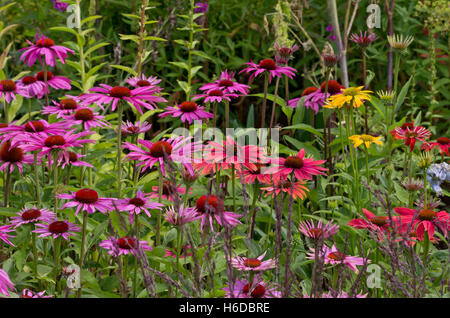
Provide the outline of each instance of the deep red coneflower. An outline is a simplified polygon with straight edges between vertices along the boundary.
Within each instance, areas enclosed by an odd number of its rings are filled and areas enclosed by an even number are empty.
[[[329,80],[328,83],[328,94],[333,95],[341,93],[341,89],[344,89],[345,87],[341,85],[338,81],[334,80]],[[321,92],[324,93],[325,91],[326,81],[321,84]]]

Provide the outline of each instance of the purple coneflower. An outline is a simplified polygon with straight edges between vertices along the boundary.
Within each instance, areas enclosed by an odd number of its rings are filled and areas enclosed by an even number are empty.
[[[32,66],[35,62],[38,57],[41,62],[42,65],[43,63],[40,55],[44,55],[46,64],[53,67],[55,66],[56,58],[57,58],[64,64],[67,57],[67,53],[75,54],[74,51],[63,46],[55,45],[54,41],[49,38],[47,38],[42,35],[40,38],[36,35],[36,42],[34,45],[31,41],[26,40],[30,46],[19,50],[24,52],[19,59],[24,61],[24,63],[28,63],[28,66]]]
[[[283,46],[284,47],[280,46],[277,42],[274,46],[275,52],[275,59],[278,65],[287,65],[294,52],[295,52],[299,49],[298,45],[294,45],[289,47]]]
[[[199,216],[196,208],[186,207],[182,204],[181,205],[175,212],[175,207],[172,206],[166,209],[164,218],[165,217],[166,221],[176,226],[182,226],[187,223],[194,221],[200,218],[200,216]]]
[[[17,87],[23,92],[23,96],[27,98],[29,98],[36,97],[40,99],[44,96],[44,94],[48,92],[48,89],[44,82],[38,81],[36,77],[32,76],[24,76],[23,78],[16,83]]]
[[[208,225],[213,232],[213,220],[215,219],[220,226],[233,227],[241,223],[237,218],[242,216],[231,212],[225,211],[224,204],[222,200],[213,195],[204,195],[197,200],[196,204],[196,208],[201,218],[201,223],[200,228],[203,230],[204,225]]]
[[[359,34],[355,33],[354,33],[350,36],[350,40],[356,43],[359,47],[364,48],[368,47],[376,38],[377,37],[375,33],[371,33],[370,31],[368,35],[366,30],[365,32],[364,30],[364,34],[361,30]]]
[[[11,224],[6,225],[0,226],[0,240],[2,240],[8,244],[12,246],[16,246],[11,242],[10,242],[8,238],[10,238],[15,237],[8,234],[6,233],[14,231]]]
[[[161,81],[161,79],[159,79],[155,76],[146,77],[144,74],[139,75],[141,76],[137,76],[127,79],[127,81],[126,81],[130,86],[135,87],[149,87],[154,90],[155,93],[161,91],[162,89],[158,86],[157,86]]]
[[[61,166],[62,169],[64,169],[66,165],[76,166],[78,167],[83,166],[93,168],[94,166],[89,163],[86,162],[79,159],[85,157],[86,155],[77,154],[77,153],[70,151],[63,151],[59,153],[58,158],[58,166]]]
[[[208,93],[202,94],[194,95],[192,99],[196,100],[204,98],[204,103],[211,102],[217,102],[219,103],[225,100],[229,102],[230,100],[231,102],[231,98],[237,98],[239,95],[232,93],[228,93],[223,91],[223,90],[219,88],[217,89],[212,89],[207,92]]]
[[[317,225],[314,224],[314,220],[309,222],[307,221],[300,222],[299,227],[299,231],[309,238],[317,240],[322,239],[324,240],[333,236],[338,232],[339,226],[331,223],[332,222],[323,223],[319,220]]]
[[[275,284],[269,283],[262,280],[255,280],[253,284],[251,284],[247,281],[237,279],[231,287],[231,283],[222,290],[226,291],[226,298],[281,298],[281,292],[277,290],[279,287]]]
[[[99,245],[101,247],[108,250],[108,254],[115,256],[126,255],[132,254],[132,255],[136,256],[136,251],[138,248],[147,251],[151,251],[152,249],[150,245],[149,245],[147,241],[139,241],[139,243],[135,237],[124,236],[126,237],[117,238],[111,237],[107,240],[103,240]]]
[[[76,100],[75,100],[71,98],[66,98],[68,99],[62,99],[59,103],[55,101],[52,102],[57,106],[44,106],[43,109],[42,114],[46,114],[50,115],[54,114],[57,115],[57,118],[63,118],[64,115],[68,115],[73,114],[76,110],[80,109],[80,107]]]
[[[145,121],[143,122],[139,121],[133,124],[132,122],[128,121],[124,123],[123,123],[121,128],[121,132],[123,137],[131,136],[135,136],[146,132],[151,129],[152,125]]]
[[[104,214],[109,211],[113,210],[111,199],[107,198],[100,198],[95,190],[84,188],[70,194],[60,194],[56,197],[58,198],[67,200],[71,200],[61,207],[61,209],[76,207],[75,216],[80,210],[85,211],[90,215],[98,210],[98,211]]]
[[[275,268],[276,264],[276,260],[274,259],[270,259],[263,261],[262,261],[266,254],[266,252],[263,253],[263,254],[256,258],[251,258],[235,257],[231,259],[231,263],[233,267],[240,271],[264,271],[266,270]]]
[[[134,216],[137,215],[144,211],[149,218],[152,216],[149,210],[154,209],[161,209],[164,205],[160,203],[154,202],[150,200],[151,196],[142,192],[143,191],[139,190],[134,198],[125,199],[121,199],[114,202],[116,205],[119,211],[129,212],[130,223],[134,223]]]
[[[91,130],[91,128],[100,127],[111,127],[109,123],[105,120],[105,116],[99,115],[99,113],[95,112],[90,108],[86,107],[82,107],[77,110],[72,114],[63,116],[63,118],[74,124],[82,125],[85,131]]]
[[[68,241],[69,236],[75,236],[75,232],[80,232],[81,228],[75,224],[67,221],[69,220],[61,221],[56,220],[52,222],[42,223],[37,223],[36,225],[37,229],[32,232],[40,234],[38,237],[45,237],[50,236],[54,239],[61,237]]]
[[[15,100],[15,94],[18,94],[23,96],[26,97],[28,96],[27,93],[22,90],[20,86],[16,85],[17,84],[13,81],[8,79],[3,79],[5,80],[0,80],[0,98],[2,98],[3,97],[8,104],[13,100]]]
[[[66,123],[62,122],[56,122],[51,124],[44,120],[37,120],[33,121],[29,121],[22,125],[14,125],[12,124],[6,127],[0,128],[0,133],[4,133],[1,138],[2,140],[7,141],[13,139],[11,145],[14,147],[17,143],[22,142],[28,142],[29,138],[28,137],[32,134],[44,135],[47,134],[64,134],[66,131]]]
[[[202,91],[207,91],[207,93],[212,90],[218,89],[226,93],[239,93],[243,95],[247,95],[250,88],[250,86],[243,84],[241,84],[233,80],[234,78],[234,72],[228,73],[228,70],[226,70],[221,73],[220,79],[216,80],[215,82],[206,84],[198,89]]]
[[[4,271],[5,270],[0,269],[0,294],[7,296],[10,296],[9,291],[14,289],[14,285],[11,281],[8,274]]]
[[[306,192],[309,192],[309,189],[305,185],[306,181],[301,180],[296,182],[292,186],[292,182],[288,180],[284,177],[280,179],[278,175],[273,175],[273,181],[269,186],[261,188],[262,191],[267,191],[267,194],[264,196],[270,196],[275,197],[279,196],[281,192],[286,193],[293,197],[294,200],[298,198],[304,199],[306,196]]]
[[[205,111],[205,107],[200,106],[193,102],[183,102],[179,105],[171,106],[166,107],[163,113],[159,113],[159,117],[165,117],[169,116],[173,118],[179,116],[182,122],[187,122],[190,124],[195,120],[201,120],[211,118],[213,118],[213,114]]]
[[[256,64],[252,61],[245,63],[248,67],[244,69],[240,72],[251,73],[249,80],[250,79],[259,75],[267,71],[269,75],[269,81],[270,83],[273,77],[282,77],[282,75],[286,75],[288,77],[292,79],[297,71],[294,68],[286,66],[279,66],[274,60],[270,59],[262,59],[259,64]]]
[[[173,183],[168,180],[163,180],[162,193],[162,199],[168,200],[170,201],[174,201],[176,195],[184,195],[186,192],[186,188],[181,186],[181,184],[177,185]],[[158,186],[153,186],[152,188],[152,192],[148,193],[151,198],[159,198],[159,190]],[[191,175],[190,174],[187,170],[187,175]],[[191,192],[190,190],[189,195]]]
[[[322,251],[320,251],[319,257],[323,257],[325,264],[329,264],[333,265],[338,264],[343,264],[345,265],[356,273],[358,273],[358,270],[356,266],[364,265],[365,262],[370,263],[370,260],[365,260],[364,258],[353,256],[349,256],[338,250],[334,244],[331,248],[325,245],[322,247]],[[315,253],[313,248],[309,248],[313,251],[308,253],[306,258],[315,260]]]
[[[44,208],[38,209],[34,205],[33,208],[24,208],[19,212],[18,212],[17,216],[12,217],[10,223],[16,228],[24,224],[34,223],[39,222],[49,222],[56,219],[56,215],[49,210]]]
[[[305,96],[303,100],[302,105],[306,108],[313,109],[316,115],[319,111],[320,107],[324,106],[325,100],[325,93],[321,92],[321,90],[316,88],[316,90],[310,93],[294,99],[288,101],[288,106],[293,107],[291,108],[296,108],[299,101],[303,96]],[[327,98],[331,95],[327,93],[326,98]]]
[[[2,145],[0,149],[0,171],[6,171],[12,173],[16,167],[22,175],[23,171],[23,164],[27,164],[31,165],[34,161],[32,155],[25,154],[26,151],[23,149],[24,145],[17,144],[14,146],[12,146],[10,141],[5,141]]]
[[[60,89],[66,90],[70,90],[71,88],[71,80],[65,77],[59,76],[54,76],[53,72],[47,71],[47,85],[57,90]],[[37,82],[42,83],[45,85],[45,75],[44,71],[39,71],[36,75]]]

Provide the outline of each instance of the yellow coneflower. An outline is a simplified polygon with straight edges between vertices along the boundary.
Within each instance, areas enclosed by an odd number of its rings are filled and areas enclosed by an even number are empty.
[[[324,107],[329,108],[341,108],[346,105],[350,107],[351,103],[352,103],[354,108],[358,108],[362,105],[364,100],[371,100],[371,96],[368,94],[374,92],[367,90],[362,90],[363,86],[358,87],[350,87],[342,90],[342,94],[338,94],[331,96],[327,101],[329,102],[324,105]],[[353,99],[353,104],[352,101]]]
[[[367,149],[368,148],[369,148],[372,143],[383,145],[383,144],[382,140],[381,142],[382,136],[376,137],[369,135],[364,134],[360,135],[353,135],[348,138],[353,142],[355,148],[356,148],[362,144],[364,143]]]
[[[414,38],[413,36],[406,36],[406,38],[404,40],[402,35],[395,34],[391,36],[387,36],[387,40],[388,40],[390,46],[394,49],[400,50],[402,51],[408,48],[409,45],[413,42]]]

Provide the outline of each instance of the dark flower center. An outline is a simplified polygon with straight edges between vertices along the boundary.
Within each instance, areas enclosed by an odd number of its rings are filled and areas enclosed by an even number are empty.
[[[259,259],[255,258],[248,258],[250,259],[245,259],[243,263],[245,266],[253,268],[257,268],[257,267],[261,266],[261,261]]]
[[[405,123],[400,127],[404,130],[405,130],[409,128],[410,129],[414,128],[414,124],[412,122],[410,123]]]
[[[0,157],[2,161],[9,162],[13,163],[22,161],[24,156],[23,154],[23,150],[22,149],[17,147],[11,148],[10,147],[10,142],[8,141],[3,144],[0,150]]]
[[[98,201],[98,194],[95,190],[89,189],[82,189],[78,191],[77,191],[75,195],[75,199],[79,202],[81,203],[92,204]]]
[[[306,88],[303,92],[301,96],[306,96],[318,90],[318,88],[316,87],[310,87]]]
[[[157,158],[164,157],[164,155],[168,155],[167,156],[171,155],[172,151],[172,147],[168,142],[162,141],[158,141],[154,143],[150,149],[150,153],[153,157]]]
[[[419,212],[419,214],[418,219],[423,220],[429,221],[436,217],[436,212],[430,209],[424,209]]]
[[[94,114],[92,110],[85,108],[81,109],[80,108],[77,112],[76,110],[75,116],[74,116],[76,120],[89,121],[93,120],[94,118]]]
[[[271,59],[264,59],[260,61],[259,66],[259,67],[264,69],[267,70],[275,70],[277,66],[276,65],[275,61]]]
[[[22,220],[26,221],[33,220],[34,220],[40,217],[41,215],[41,214],[40,210],[34,209],[31,209],[24,211],[21,216]]]
[[[304,165],[303,160],[300,158],[296,156],[288,156],[285,160],[284,165],[285,167],[290,168],[297,169],[301,169]]]
[[[313,228],[309,230],[310,234],[311,234],[312,238],[316,239],[320,238],[323,234],[323,230],[319,228]]]
[[[55,45],[54,41],[48,38],[43,38],[45,39],[39,39],[36,43],[37,46],[42,48],[44,47],[48,48],[53,46]]]
[[[45,146],[50,148],[56,146],[61,146],[65,144],[65,138],[59,135],[55,135],[53,136],[49,136],[44,142],[44,144]]]
[[[145,203],[142,199],[138,198],[133,198],[129,200],[129,204],[131,204],[137,207],[141,207],[145,205]]]
[[[44,131],[45,128],[42,122],[38,121],[30,121],[25,124],[24,129],[27,132],[33,133],[37,132],[41,132]]]
[[[375,216],[371,218],[370,217],[370,222],[378,226],[384,226],[387,222],[387,217],[383,216]]]
[[[173,188],[175,188],[175,185],[171,182],[167,180],[164,180],[163,183],[163,189],[162,193],[165,195],[172,195],[174,191],[173,192]]]
[[[140,80],[136,82],[136,85],[140,87],[152,86],[151,85],[151,83],[149,81],[145,80]]]
[[[41,81],[45,81],[45,75],[44,71],[41,71],[36,74],[36,76],[37,80]],[[48,71],[47,72],[47,81],[51,80],[53,77],[54,76],[52,72]]]
[[[226,79],[222,80],[220,80],[219,85],[219,86],[224,87],[232,87],[234,85],[233,81]]]
[[[437,138],[437,143],[444,145],[450,144],[450,139],[446,137],[439,137],[441,138]]]
[[[215,90],[211,90],[208,94],[210,96],[223,96],[223,94],[222,90],[218,89],[213,89]]]
[[[197,104],[194,102],[182,102],[179,108],[183,112],[193,112],[197,110]]]
[[[77,108],[77,102],[75,100],[71,99],[62,99],[60,103],[60,109],[67,110],[72,110]]]
[[[22,81],[23,84],[28,85],[35,83],[38,80],[35,77],[31,76],[24,76],[21,81]]]
[[[122,237],[121,239],[120,237],[118,241],[118,245],[121,249],[125,249],[129,250],[135,247],[136,245],[136,241],[134,238],[126,237]]]
[[[131,95],[131,91],[127,87],[123,87],[117,86],[118,87],[114,87],[110,90],[109,95],[112,97],[121,98],[126,97],[130,97]]]
[[[257,284],[251,293],[252,298],[261,298],[264,296],[265,292],[265,288],[261,284]],[[245,294],[248,294],[249,290],[249,284],[246,284],[243,288],[242,292]]]
[[[345,254],[341,252],[331,252],[333,253],[329,253],[328,257],[331,259],[335,260],[336,261],[343,261],[345,258]]]
[[[69,160],[70,162],[74,162],[78,161],[78,157],[76,153],[70,151],[68,152],[69,156]]]
[[[207,197],[208,196],[204,195],[197,200],[196,205],[196,209],[201,213],[212,213],[210,214],[218,213],[223,211],[224,205],[222,200],[212,195],[209,196],[207,202]]]
[[[328,80],[328,88],[327,90],[330,95],[334,95],[340,93],[341,93],[341,88],[345,88],[340,83],[334,80],[330,80],[329,82]],[[325,91],[326,81],[322,83],[321,88],[321,92],[324,93]]]
[[[0,83],[1,88],[3,92],[8,92],[15,91],[16,87],[16,85],[14,81],[10,80],[1,80]]]
[[[69,228],[69,226],[66,222],[62,221],[56,221],[52,223],[51,223],[48,228],[49,231],[54,234],[59,234],[67,232]]]

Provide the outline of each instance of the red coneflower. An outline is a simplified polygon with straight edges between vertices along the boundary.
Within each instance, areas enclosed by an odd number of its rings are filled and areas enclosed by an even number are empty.
[[[327,90],[328,94],[333,95],[334,95],[338,94],[342,92],[341,90],[346,88],[345,87],[341,85],[338,81],[334,80],[329,80],[328,82],[328,86]],[[322,83],[320,88],[322,93],[325,93],[326,81]]]
[[[432,142],[430,143],[432,148],[437,147],[439,147],[441,152],[442,156],[444,156],[444,152],[447,156],[449,156],[450,138],[446,137],[440,137],[439,139],[438,137],[436,142]]]
[[[420,126],[414,126],[413,123],[404,123],[401,127],[397,127],[394,131],[391,132],[395,139],[400,139],[405,140],[405,145],[410,147],[410,151],[413,151],[416,141],[419,140],[423,142],[431,136],[431,132],[424,127]]]

